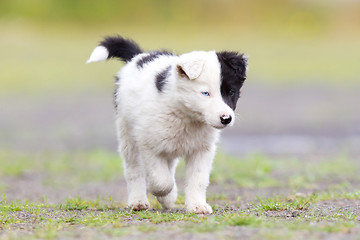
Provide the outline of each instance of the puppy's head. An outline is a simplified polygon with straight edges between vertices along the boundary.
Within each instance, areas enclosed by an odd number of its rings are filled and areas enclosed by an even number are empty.
[[[183,105],[194,119],[204,122],[216,128],[220,129],[233,124],[235,118],[234,113],[239,96],[239,92],[246,76],[246,60],[243,56],[233,52],[222,52],[218,53],[212,51],[210,52],[193,52],[181,55],[177,68],[177,72],[179,79],[177,87],[178,91],[178,98]]]

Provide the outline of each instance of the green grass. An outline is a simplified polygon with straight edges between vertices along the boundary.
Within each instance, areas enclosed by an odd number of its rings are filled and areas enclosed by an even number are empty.
[[[69,154],[65,153],[58,154],[50,153],[28,154],[9,151],[0,151],[0,163],[2,167],[0,169],[0,177],[20,177],[29,174],[38,173],[44,175],[44,183],[48,185],[55,186],[59,183],[56,182],[61,179],[61,184],[72,185],[87,182],[106,182],[111,181],[122,176],[123,169],[121,160],[118,154],[100,150],[95,150],[87,153],[83,152]],[[6,185],[1,187],[6,189]]]
[[[37,161],[33,161],[36,156],[30,156],[26,154],[22,154],[14,152],[6,151],[1,150],[3,151],[0,151],[0,159],[1,165],[0,172],[0,176],[13,176],[17,177],[20,176],[33,169],[39,169],[40,167]]]
[[[184,212],[184,196],[181,191],[175,206],[180,210],[172,212],[164,212],[155,197],[148,196],[152,209],[148,211],[137,212],[127,209],[125,203],[104,196],[93,199],[75,196],[50,204],[46,196],[38,196],[39,200],[29,201],[22,199],[10,201],[4,194],[0,201],[0,228],[5,239],[39,239],[72,238],[76,236],[80,238],[98,238],[155,234],[162,231],[169,231],[181,234],[205,235],[210,233],[219,236],[229,233],[229,229],[244,228],[254,232],[254,236],[267,239],[292,237],[300,233],[323,234],[345,234],[358,231],[360,227],[358,222],[359,218],[354,208],[360,199],[360,192],[353,189],[352,182],[358,180],[357,174],[359,167],[356,162],[345,155],[332,158],[318,159],[305,164],[299,159],[280,159],[258,154],[249,155],[239,159],[220,152],[215,160],[210,184],[221,186],[225,192],[208,192],[208,201],[213,207],[215,213],[206,217]],[[30,154],[7,151],[0,152],[0,179],[15,179],[39,174],[44,176],[44,185],[56,189],[60,186],[56,181],[61,179],[61,186],[79,189],[86,184],[105,184],[122,178],[122,163],[117,154],[102,150],[78,153],[44,153]],[[271,194],[267,196],[255,196],[258,189],[281,188],[292,194],[284,196]],[[253,197],[244,199],[240,196],[230,198],[227,193],[238,188],[247,189],[254,193]],[[323,209],[325,205],[346,200],[353,208],[342,207]],[[312,187],[327,182],[330,176],[333,181],[319,191],[314,191]],[[181,181],[184,176],[184,163],[182,160],[177,178]],[[10,188],[6,180],[3,184],[2,194]],[[294,175],[304,177],[294,184]]]
[[[65,210],[84,210],[90,208],[92,205],[94,208],[98,208],[99,207],[99,203],[98,201],[92,202],[90,202],[80,198],[81,197],[75,197],[77,198],[73,198],[66,200],[65,204],[60,204],[59,208]]]
[[[360,191],[343,191],[339,192],[339,191],[330,190],[328,191],[323,191],[319,193],[310,194],[305,196],[301,196],[291,195],[286,198],[279,196],[274,197],[270,198],[263,198],[257,197],[257,203],[251,203],[253,210],[259,213],[263,213],[267,211],[283,211],[304,210],[308,210],[312,204],[328,200],[341,200],[345,199],[352,200],[360,200]]]
[[[302,197],[295,197],[295,199],[286,201],[285,202],[278,199],[269,199],[271,198],[265,199],[260,199],[258,196],[258,203],[256,204],[252,204],[256,211],[260,212],[269,211],[283,211],[288,210],[286,211],[297,210],[307,210],[309,207],[311,202],[311,197],[304,198]]]
[[[276,158],[258,154],[247,155],[240,159],[225,154],[220,151],[215,158],[214,163],[213,170],[210,177],[211,183],[222,184],[228,184],[244,188],[288,187],[293,189],[304,188],[312,188],[318,184],[332,179],[332,180],[345,185],[350,181],[358,181],[360,179],[357,173],[359,168],[358,164],[352,159],[344,155],[332,158],[318,159],[314,162],[308,160],[303,163],[302,159],[288,158]],[[83,183],[109,182],[122,177],[123,171],[122,162],[117,153],[101,150],[95,150],[90,152],[66,153],[42,153],[32,154],[20,153],[9,151],[0,151],[0,177],[19,177],[29,174],[39,173],[44,176],[44,184],[54,187],[58,186],[60,179],[61,185],[80,185]],[[185,167],[183,159],[179,165],[177,171],[177,178],[183,179],[185,176]],[[0,188],[4,190],[8,187],[3,183]],[[341,188],[347,187],[345,186],[338,186]]]
[[[235,211],[216,212],[208,216],[197,216],[196,214],[180,212],[162,212],[158,210],[144,211],[137,212],[94,201],[81,199],[67,199],[61,204],[57,205],[14,202],[8,202],[5,197],[0,203],[0,228],[10,240],[22,235],[24,239],[28,237],[51,239],[67,236],[75,236],[76,228],[81,227],[100,235],[119,236],[130,235],[137,232],[147,234],[159,231],[173,231],[181,233],[188,232],[195,234],[200,234],[212,232],[216,234],[225,231],[230,227],[244,227],[252,229],[263,229],[262,234],[268,230],[280,230],[288,235],[297,231],[307,231],[315,233],[346,233],[359,226],[357,221],[359,220],[358,216],[350,212],[331,212],[320,215],[308,207],[320,201],[324,197],[320,194],[309,196],[303,199],[296,199],[291,202],[287,198],[267,199],[258,199],[259,204],[249,209],[239,209]],[[292,218],[267,215],[268,211],[275,212],[290,211],[292,210],[301,210],[300,214]],[[347,193],[357,195],[356,199],[360,199],[358,193]],[[332,200],[339,199],[335,196]],[[273,235],[267,234],[269,238]]]
[[[343,154],[330,158],[318,159],[314,161],[309,160],[303,161],[299,158],[280,158],[270,157],[260,154],[251,154],[239,159],[219,152],[214,162],[213,172],[211,174],[211,181],[219,183],[232,183],[240,187],[250,188],[281,187],[288,187],[293,189],[306,188],[312,188],[319,183],[333,179],[345,183],[350,180],[360,180],[356,170],[360,168],[355,160]]]
[[[241,187],[264,187],[279,186],[280,182],[270,174],[276,169],[281,168],[281,163],[278,161],[273,161],[267,157],[260,154],[255,154],[246,156],[241,159],[224,154],[220,152],[217,156],[214,162],[214,170],[211,174],[211,181],[222,183],[228,182],[232,182]]]

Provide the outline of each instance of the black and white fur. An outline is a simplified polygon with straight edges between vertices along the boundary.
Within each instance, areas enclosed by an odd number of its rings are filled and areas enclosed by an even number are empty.
[[[178,159],[182,157],[186,162],[185,201],[187,211],[202,214],[211,214],[212,208],[206,201],[206,191],[220,129],[233,124],[235,116],[234,112],[241,88],[246,77],[247,60],[243,55],[235,52],[195,51],[178,56],[170,52],[164,51],[144,52],[135,42],[118,36],[105,38],[93,51],[88,62],[102,61],[111,58],[118,58],[127,63],[117,75],[115,98],[117,114],[116,124],[119,143],[119,151],[124,161],[125,176],[128,189],[128,205],[135,210],[144,210],[150,207],[147,197],[148,192],[156,196],[158,200],[164,208],[172,208],[177,198],[177,188],[174,177]]]

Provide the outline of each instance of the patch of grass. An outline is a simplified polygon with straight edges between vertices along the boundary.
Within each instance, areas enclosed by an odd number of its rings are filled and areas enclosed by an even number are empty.
[[[125,227],[121,227],[119,228],[107,228],[103,229],[104,234],[111,237],[120,237],[124,236],[129,235],[134,232],[134,229],[130,227],[124,228]]]
[[[108,151],[96,150],[88,153],[66,154],[62,155],[48,156],[52,161],[45,161],[44,171],[50,173],[53,177],[59,175],[63,175],[65,174],[71,176],[72,180],[78,182],[89,182],[110,181],[122,176],[123,171],[122,162],[120,158],[117,153],[112,153]]]
[[[262,199],[257,196],[257,203],[251,203],[251,204],[256,212],[261,213],[268,211],[281,211],[304,210],[308,210],[312,204],[327,200],[340,200],[344,199],[355,200],[360,200],[360,191],[346,192],[323,191],[323,192],[311,194],[304,196],[294,196],[292,195],[288,197],[274,196],[276,197]]]
[[[352,159],[345,154],[341,154],[331,158],[317,159],[314,161],[308,160],[304,161],[298,160],[293,160],[285,164],[285,169],[296,169],[295,173],[288,177],[288,186],[295,189],[302,188],[313,188],[317,182],[329,182],[333,181],[345,183],[348,181],[354,180],[358,181],[359,177],[357,173],[359,169],[359,165],[356,160]]]
[[[25,201],[8,201],[5,195],[0,199],[0,229],[6,232],[5,236],[11,239],[36,239],[75,238],[75,234],[83,238],[88,238],[87,232],[94,234],[100,238],[151,234],[160,231],[172,231],[180,233],[203,234],[220,234],[224,231],[235,228],[252,229],[261,229],[259,236],[266,236],[270,239],[278,235],[267,234],[274,230],[284,232],[278,236],[295,236],[297,232],[337,234],[352,232],[359,228],[359,217],[355,208],[338,208],[323,210],[320,204],[330,203],[347,199],[351,201],[360,201],[360,191],[347,191],[353,186],[349,183],[345,181],[332,185],[326,190],[305,195],[276,196],[269,198],[258,197],[257,201],[251,201],[249,207],[240,209],[233,207],[244,199],[230,199],[224,193],[208,193],[209,204],[213,204],[214,214],[207,216],[203,216],[187,213],[183,210],[185,200],[184,195],[180,194],[176,203],[181,210],[169,211],[163,211],[155,197],[148,197],[153,209],[146,211],[136,212],[125,208],[124,203],[117,203],[111,198],[88,199],[79,197],[69,198],[56,205],[48,204],[45,196],[39,203]],[[276,159],[261,155],[250,155],[240,159],[220,153],[215,160],[215,165],[211,177],[214,183],[225,187],[242,186],[247,188],[272,186],[289,187],[295,194],[298,187],[287,183],[293,173],[288,174],[289,168],[315,177],[304,180],[314,184],[321,179],[326,179],[327,175],[342,177],[350,170],[348,166],[340,168],[338,172],[330,164],[341,165],[341,158],[331,160],[314,162],[311,167],[296,159]],[[48,178],[55,179],[66,176],[66,181],[73,182],[79,186],[84,182],[99,181],[111,181],[122,175],[122,166],[121,161],[117,154],[104,151],[94,151],[89,153],[63,154],[55,155],[51,154],[33,155],[7,153],[0,156],[0,164],[12,159],[18,162],[18,167],[27,166],[27,161],[34,163],[21,173],[42,173]],[[356,169],[357,165],[344,156],[346,164]],[[9,174],[1,169],[3,178],[18,176]],[[181,163],[180,168],[180,178],[185,163]]]
[[[232,156],[219,152],[215,158],[213,170],[211,174],[211,182],[216,182],[220,184],[224,184],[235,183],[238,187],[254,188],[277,187],[290,187],[291,189],[308,188],[313,188],[317,183],[332,180],[345,182],[351,180],[358,180],[357,172],[360,169],[358,163],[346,155],[342,154],[331,159],[316,159],[316,161],[305,161],[295,158],[277,158],[259,154],[251,154],[241,158]]]
[[[156,197],[150,194],[147,195],[149,196],[147,196],[151,207],[155,209],[160,210],[162,209],[161,204],[157,201]]]
[[[18,177],[27,174],[36,174],[41,176],[45,184],[54,187],[58,185],[63,186],[74,186],[86,182],[107,182],[122,177],[123,172],[123,168],[121,159],[117,153],[101,150],[95,150],[90,152],[68,153],[63,153],[59,154],[49,153],[30,154],[7,151],[0,150],[0,177]],[[1,185],[0,190],[6,189],[7,185]]]
[[[241,158],[230,156],[221,152],[215,157],[213,170],[210,177],[211,183],[226,184],[234,184],[239,187],[252,188],[279,187],[290,187],[291,189],[306,188],[313,188],[316,183],[329,180],[329,178],[344,181],[358,179],[357,173],[359,166],[346,155],[342,155],[333,159],[319,160],[311,163],[302,163],[301,159],[282,159],[270,157],[259,154],[252,154]],[[82,183],[101,182],[107,182],[123,177],[123,169],[122,162],[117,153],[101,150],[96,150],[89,152],[51,154],[47,153],[35,154],[18,153],[7,151],[0,151],[0,176],[9,177],[17,177],[26,174],[30,174],[39,173],[45,184],[52,187],[63,186],[73,187]],[[184,170],[185,166],[184,161],[180,161],[177,171],[177,178],[185,178]],[[7,186],[3,184],[0,187],[5,190]],[[296,169],[293,174],[291,169]]]
[[[258,197],[258,203],[256,204],[252,203],[251,205],[255,208],[256,211],[261,213],[265,211],[283,211],[288,210],[286,211],[295,210],[307,210],[316,197],[315,195],[311,195],[307,197],[296,197],[292,199],[280,199],[279,197],[273,198],[267,198],[263,200]]]
[[[329,176],[344,175],[351,177],[355,175],[358,176],[358,174],[357,170],[358,166],[356,166],[355,162],[350,160],[351,158],[346,154],[341,154],[328,161],[324,161],[319,164],[319,170],[320,174]]]
[[[98,207],[98,202],[95,202],[95,203],[84,200],[79,197],[75,197],[77,198],[73,198],[66,200],[65,204],[60,204],[59,208],[63,210],[83,210],[87,209],[92,205],[96,207],[97,205]]]
[[[323,192],[319,193],[317,199],[320,201],[328,200],[341,199],[360,200],[360,191],[346,192],[337,190],[335,191],[331,191]]]
[[[355,224],[356,223],[342,220],[331,221],[307,220],[299,219],[297,220],[289,223],[285,223],[285,226],[290,230],[295,230],[299,231],[303,230],[311,232],[328,233],[349,233],[351,229],[355,228]]]
[[[259,236],[258,239],[275,240],[283,240],[294,239],[298,239],[294,236],[296,236],[296,232],[292,231],[290,231],[287,229],[276,229],[276,231],[273,230],[275,229],[264,229],[259,232]]]
[[[140,221],[144,221],[145,220],[155,224],[161,223],[176,222],[184,221],[187,222],[197,222],[199,223],[201,218],[199,218],[196,214],[190,213],[171,213],[155,211],[141,211],[139,212],[133,212],[133,214],[136,214],[136,219]]]
[[[272,160],[264,155],[258,154],[249,155],[243,158],[239,159],[239,158],[230,156],[220,152],[215,158],[213,170],[210,177],[211,182],[216,182],[221,183],[232,182],[236,183],[239,187],[246,187],[250,188],[255,187],[271,187],[278,186],[281,184],[271,174],[275,169],[279,168],[280,162]]]
[[[156,210],[140,211],[140,212],[119,208],[96,201],[77,198],[65,200],[62,204],[54,206],[53,205],[13,202],[7,202],[5,198],[0,204],[0,228],[9,232],[8,237],[21,238],[14,230],[25,229],[22,236],[31,238],[52,239],[62,237],[73,237],[77,234],[85,238],[84,232],[93,232],[99,236],[108,236],[115,237],[135,234],[148,234],[159,231],[191,232],[197,234],[216,232],[220,233],[228,228],[244,227],[254,229],[263,229],[260,235],[270,239],[275,235],[267,234],[267,230],[275,230],[282,232],[287,236],[292,236],[293,231],[301,231],[335,233],[348,233],[357,226],[358,217],[350,212],[343,212],[329,213],[324,216],[310,210],[308,204],[318,201],[318,195],[312,195],[302,198],[282,198],[261,200],[252,210],[229,211],[215,212],[211,215],[205,216],[199,216],[195,214],[180,211],[172,212],[163,212]],[[283,217],[273,217],[263,214],[264,211],[287,211],[290,210],[300,210],[304,212],[290,219]],[[81,227],[82,231],[77,231]]]
[[[40,166],[36,160],[32,162],[32,160],[37,158],[37,156],[30,156],[25,154],[9,151],[4,150],[0,150],[0,166],[1,164],[0,173],[0,177],[3,176],[7,177],[9,176],[18,177],[34,170],[40,168]]]
[[[336,179],[336,181],[358,180],[358,176],[357,172],[359,168],[359,166],[356,161],[353,160],[345,154],[341,154],[329,159],[321,159],[314,162],[310,161],[306,161],[303,163],[300,161],[294,161],[292,167],[297,169],[297,172],[293,175],[289,177],[289,186],[292,188],[298,188],[302,187],[312,188],[316,182],[323,181],[330,181]],[[291,169],[290,166],[287,168]]]
[[[114,210],[119,208],[120,206],[121,205],[115,203],[111,197],[107,199],[103,199],[99,198],[95,200],[87,200],[80,197],[76,197],[74,198],[70,198],[65,200],[65,203],[60,203],[59,205],[59,209],[72,211],[73,210],[79,210],[94,209],[98,211]]]
[[[88,211],[83,215],[73,220],[75,223],[83,225],[89,227],[100,227],[111,226],[112,228],[116,228],[123,227],[127,225],[124,221],[125,218],[126,220],[126,212],[124,215],[124,212],[117,210],[116,211],[112,210],[106,210],[102,211]]]
[[[243,214],[234,214],[227,218],[225,218],[222,222],[223,224],[231,226],[250,226],[257,227],[263,222],[262,218],[256,217],[255,215]]]

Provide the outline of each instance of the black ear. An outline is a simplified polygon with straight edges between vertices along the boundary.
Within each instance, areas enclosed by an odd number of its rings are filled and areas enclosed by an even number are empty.
[[[237,77],[245,79],[246,78],[247,62],[247,58],[243,55],[245,54],[239,54],[236,52],[225,51],[217,53],[217,54],[221,64],[223,63],[225,64],[234,71],[237,76]]]
[[[222,97],[225,103],[227,103],[234,111],[240,94],[240,90],[246,78],[247,60],[243,54],[239,54],[236,52],[231,52],[226,51],[217,53],[217,56],[220,64],[221,70],[221,84],[220,88]]]

